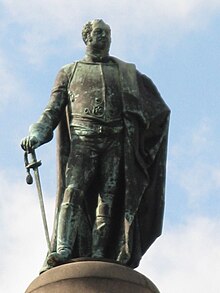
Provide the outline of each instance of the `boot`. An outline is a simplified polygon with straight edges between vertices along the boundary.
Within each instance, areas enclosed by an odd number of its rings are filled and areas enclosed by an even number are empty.
[[[82,196],[82,192],[78,190],[71,188],[67,188],[64,195],[64,201],[61,206],[58,223],[57,243],[57,247],[56,252],[50,253],[47,259],[47,265],[54,266],[65,263],[71,259],[72,253],[72,249],[76,238],[78,226],[80,222],[80,205]]]

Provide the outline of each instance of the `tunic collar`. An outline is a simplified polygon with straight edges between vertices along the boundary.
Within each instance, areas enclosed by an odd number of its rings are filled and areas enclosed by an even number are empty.
[[[110,58],[110,56],[109,55],[105,56],[100,56],[89,54],[87,54],[83,59],[83,61],[88,62],[94,63],[93,62],[105,63],[109,62]]]

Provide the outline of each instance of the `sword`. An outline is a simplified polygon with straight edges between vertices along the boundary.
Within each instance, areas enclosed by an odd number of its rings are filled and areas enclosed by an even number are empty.
[[[41,161],[37,161],[35,150],[32,150],[30,153],[32,158],[32,162],[30,163],[29,164],[28,157],[28,153],[29,152],[25,151],[24,156],[25,166],[27,171],[27,175],[26,180],[27,184],[31,184],[33,183],[33,179],[31,173],[30,174],[30,169],[33,169],[34,173],[35,180],[38,193],[38,195],[40,206],[41,213],[43,222],[44,230],[46,238],[47,246],[48,246],[49,254],[51,251],[51,244],[50,240],[48,227],[47,222],[45,209],[44,204],[42,191],[39,173],[38,167],[42,165]]]

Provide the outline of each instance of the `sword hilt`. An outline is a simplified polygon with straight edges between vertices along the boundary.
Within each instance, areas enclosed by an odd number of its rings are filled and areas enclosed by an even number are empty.
[[[24,156],[25,167],[27,172],[26,180],[27,184],[32,184],[33,182],[33,178],[30,172],[30,169],[34,169],[33,170],[37,168],[42,165],[42,162],[41,161],[37,161],[35,152],[33,149],[31,153],[30,153],[32,157],[32,162],[29,162],[28,157],[28,153],[29,152],[25,151]]]

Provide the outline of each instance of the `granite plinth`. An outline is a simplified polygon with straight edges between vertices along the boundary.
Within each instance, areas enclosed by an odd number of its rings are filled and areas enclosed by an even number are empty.
[[[39,276],[30,284],[25,293],[92,293],[111,293],[115,292],[120,293],[120,292],[127,293],[159,293],[159,292],[155,285],[146,277],[130,268],[118,264],[100,261],[82,261],[70,263],[56,267],[45,272]]]

